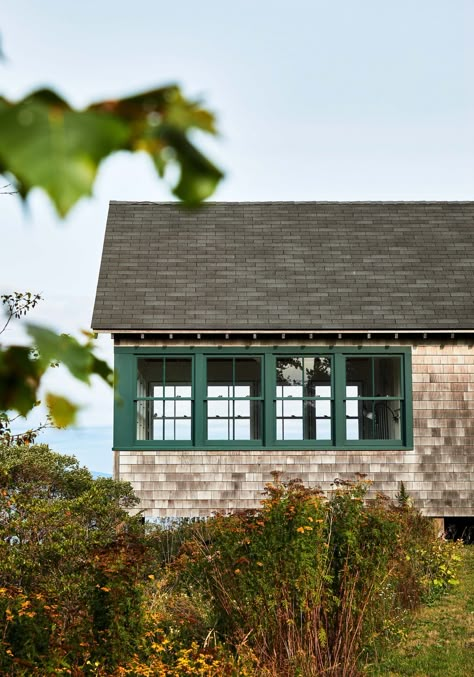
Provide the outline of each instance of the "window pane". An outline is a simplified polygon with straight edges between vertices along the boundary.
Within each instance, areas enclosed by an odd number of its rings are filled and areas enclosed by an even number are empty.
[[[304,392],[305,396],[315,396],[317,388],[326,385],[329,387],[329,397],[330,395],[331,369],[330,358],[324,357],[304,357]]]
[[[230,386],[208,385],[208,397],[212,397],[227,398],[232,397],[233,388]]]
[[[155,396],[153,390],[155,386],[163,385],[163,359],[138,359],[137,376],[137,397]]]
[[[191,418],[191,401],[187,400],[181,401],[177,400],[175,403],[175,410],[177,418]]]
[[[176,440],[191,440],[191,419],[185,420],[181,420],[177,419],[176,422]]]
[[[282,415],[285,417],[302,417],[303,413],[303,400],[299,399],[291,400],[282,400]]]
[[[256,440],[261,438],[261,403],[257,401],[241,402],[229,400],[221,403],[216,401],[208,400],[208,418],[207,427],[209,440]],[[225,412],[222,404],[226,407]]]
[[[349,386],[358,386],[358,396],[373,396],[372,377],[372,358],[351,358],[346,358],[346,384]]]
[[[251,401],[246,401],[236,400],[234,404],[235,417],[250,417],[250,407]]]
[[[282,440],[303,440],[303,420],[294,418],[281,418],[277,423],[277,439]]]
[[[228,397],[233,395],[232,391],[233,381],[233,363],[232,359],[207,359],[207,380],[208,388],[207,393],[208,397],[224,396]]]
[[[209,419],[208,422],[208,440],[221,440],[223,441],[232,439],[229,435],[229,419]]]
[[[349,440],[367,440],[371,439],[380,440],[401,440],[401,409],[400,402],[396,400],[391,400],[387,402],[378,400],[367,400],[349,401],[346,401],[346,438]]]
[[[401,392],[401,358],[398,356],[390,357],[378,357],[374,358],[375,396],[379,397],[386,396],[400,396]]]
[[[192,418],[191,413],[191,401],[169,400],[143,400],[136,403],[137,411],[137,440],[180,441],[188,441],[192,440],[191,423]]]
[[[261,361],[259,357],[254,358],[235,358],[235,397],[247,396],[258,397],[261,395]]]
[[[192,363],[191,359],[182,359],[166,358],[165,368],[166,372],[165,375],[166,385],[172,385],[176,386],[187,387],[190,389],[192,380],[192,371],[191,367]]]
[[[192,360],[188,358],[176,359],[166,358],[166,360],[162,359],[139,359],[137,373],[137,397],[191,397],[192,369]]]
[[[234,440],[254,440],[260,438],[260,410],[261,406],[259,402],[252,401],[247,403],[235,403],[235,408],[239,404],[244,404],[248,406],[248,416],[246,417],[242,416],[240,417],[236,415],[234,422]]]
[[[304,424],[304,439],[311,440],[330,440],[332,436],[331,423],[331,401],[322,401],[306,400],[304,404],[305,411]]]
[[[391,400],[387,402],[383,401],[376,401],[374,404],[374,434],[376,439],[391,440],[397,440],[401,439],[401,401]]]
[[[229,400],[221,400],[223,401],[215,400],[208,400],[208,417],[211,418],[225,417],[229,417],[230,413],[230,409],[231,403]]]
[[[303,362],[302,358],[294,358],[291,357],[287,358],[281,358],[277,359],[277,384],[283,386],[302,386],[303,382]]]

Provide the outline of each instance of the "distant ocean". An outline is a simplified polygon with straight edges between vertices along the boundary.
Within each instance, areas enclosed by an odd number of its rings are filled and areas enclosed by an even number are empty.
[[[97,426],[93,427],[82,427],[62,429],[47,429],[37,437],[37,443],[48,444],[52,450],[60,453],[74,455],[79,461],[81,465],[85,465],[95,476],[111,476],[113,464],[112,441],[112,426]]]

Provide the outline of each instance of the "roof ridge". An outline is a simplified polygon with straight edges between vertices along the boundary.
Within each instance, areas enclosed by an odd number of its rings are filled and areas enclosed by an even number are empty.
[[[208,201],[201,203],[201,206],[212,205],[259,205],[280,204],[303,205],[328,205],[348,204],[365,205],[379,204],[386,205],[405,204],[409,205],[426,204],[463,204],[474,205],[474,199],[472,200],[285,200],[227,201]],[[110,200],[109,204],[134,204],[186,206],[178,201],[151,201],[119,200]]]

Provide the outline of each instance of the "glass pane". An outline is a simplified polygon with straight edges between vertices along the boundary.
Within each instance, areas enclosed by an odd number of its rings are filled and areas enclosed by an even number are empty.
[[[208,397],[212,397],[227,398],[232,397],[232,393],[233,389],[232,386],[222,386],[208,385]]]
[[[176,422],[176,440],[191,440],[191,419],[186,420],[182,420],[178,419]]]
[[[208,408],[208,440],[245,440],[260,439],[261,435],[261,403],[253,401],[243,401],[237,402],[229,401],[221,402],[209,400],[207,404]]]
[[[374,434],[376,439],[391,440],[401,440],[401,405],[400,401],[394,400],[388,401],[375,401],[373,409],[374,413]]]
[[[349,386],[357,386],[358,390],[358,396],[373,396],[374,394],[372,390],[372,358],[351,358],[346,358],[346,384]]]
[[[177,359],[173,358],[166,358],[165,369],[165,378],[167,386],[171,385],[189,388],[189,398],[191,394],[190,391],[192,380],[192,363],[191,359],[185,359],[181,358]]]
[[[165,417],[169,418],[173,418],[175,414],[175,402],[173,401],[165,401],[164,403]]]
[[[232,439],[229,435],[229,419],[209,419],[208,422],[208,440],[221,440],[223,441]]]
[[[316,419],[316,440],[326,440],[330,441],[332,438],[332,434],[331,419]]]
[[[143,438],[146,439],[151,439],[161,441],[165,438],[163,436],[164,432],[163,427],[164,422],[163,418],[158,420],[153,420],[153,430],[152,437],[150,438]]]
[[[251,401],[241,401],[237,400],[234,404],[235,417],[250,417],[250,407]]]
[[[303,380],[303,362],[302,358],[287,357],[289,358],[281,358],[277,359],[277,384],[283,386],[302,386]]]
[[[297,399],[293,400],[282,400],[282,415],[285,417],[302,417],[303,413],[303,400]]]
[[[169,401],[155,400],[137,401],[137,440],[154,440],[161,441],[165,440],[172,441],[176,440],[185,441],[191,441],[191,423],[192,419],[191,412],[191,401],[183,401],[175,400]]]
[[[395,400],[391,400],[387,402],[374,400],[359,400],[357,401],[346,401],[346,436],[348,440],[397,440],[401,439],[400,401]]]
[[[331,401],[322,401],[306,400],[304,404],[305,415],[304,418],[304,439],[311,440],[330,440],[332,436],[331,433]]]
[[[331,400],[323,400],[314,402],[315,412],[316,417],[321,418],[331,418]]]
[[[191,400],[179,401],[179,400],[175,402],[175,410],[177,418],[191,418]]]
[[[142,358],[138,359],[137,370],[137,397],[141,397],[154,396],[153,387],[163,384],[163,359],[146,359]]]
[[[247,396],[258,397],[261,395],[261,361],[259,357],[254,358],[235,358],[235,397]]]
[[[232,402],[229,402],[229,400],[221,400],[223,401],[215,400],[208,400],[208,418],[215,418],[230,417],[230,409]]]
[[[330,358],[324,357],[304,357],[304,392],[305,396],[314,396],[318,387],[324,386],[324,384],[328,384],[330,397],[331,367]]]
[[[248,413],[247,417],[242,416],[238,417],[236,411],[236,417],[234,420],[234,440],[254,440],[260,438],[260,402],[256,402],[243,403],[235,403],[235,408],[239,404],[245,404],[248,408]]]
[[[398,356],[390,357],[378,357],[374,358],[374,366],[375,396],[379,397],[388,396],[400,396],[401,392],[401,358]]]
[[[294,418],[284,418],[277,420],[277,440],[303,440],[303,422],[302,418],[298,419]]]
[[[227,397],[232,396],[233,376],[233,363],[232,359],[207,359],[207,380],[208,388],[207,393],[208,397],[215,397],[220,396]]]

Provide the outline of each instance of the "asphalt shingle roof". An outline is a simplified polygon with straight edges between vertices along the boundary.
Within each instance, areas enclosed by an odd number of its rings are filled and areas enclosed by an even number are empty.
[[[208,203],[193,211],[174,203],[145,203],[111,202],[108,218],[92,326],[96,330],[193,330],[370,330],[474,329],[474,202],[308,202]]]

